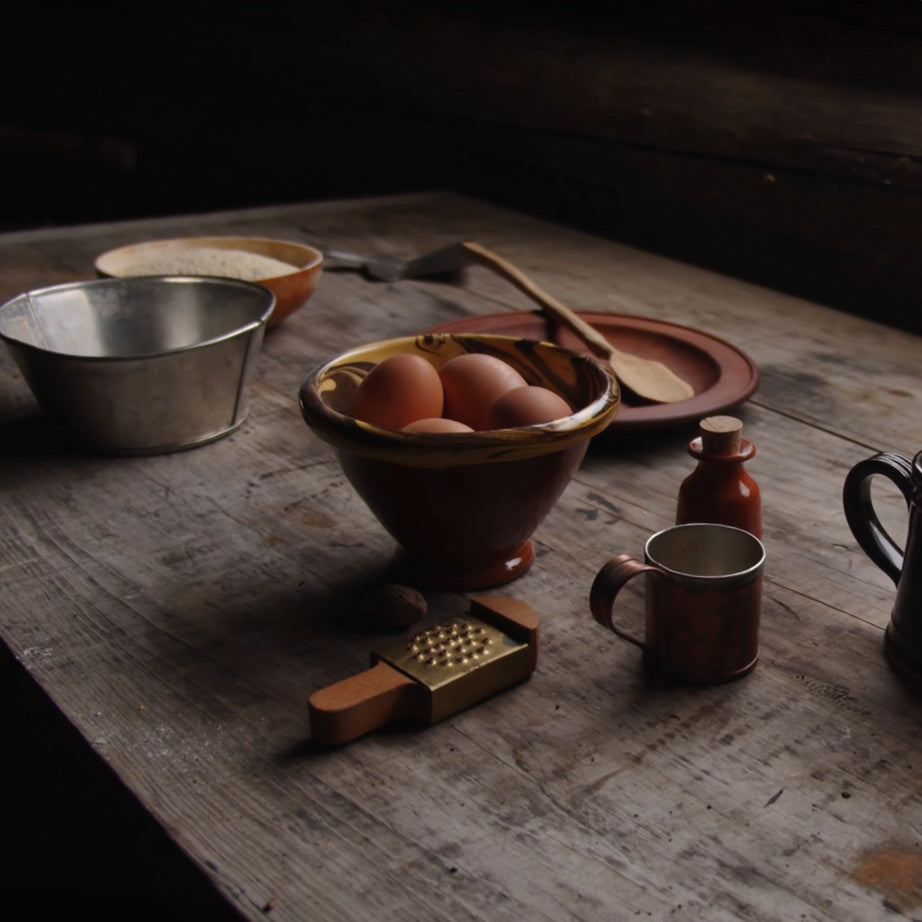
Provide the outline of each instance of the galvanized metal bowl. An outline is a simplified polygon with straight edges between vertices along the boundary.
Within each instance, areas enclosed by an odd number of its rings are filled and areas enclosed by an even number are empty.
[[[276,296],[266,287],[247,281],[205,277],[153,276],[118,279],[101,279],[58,285],[26,292],[0,305],[0,339],[4,340],[38,402],[69,436],[86,448],[103,453],[131,455],[164,453],[189,448],[218,439],[240,426],[248,412],[247,387]]]

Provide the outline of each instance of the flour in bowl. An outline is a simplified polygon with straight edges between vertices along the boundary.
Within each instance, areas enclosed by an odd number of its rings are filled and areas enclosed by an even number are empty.
[[[131,264],[131,273],[135,275],[195,275],[218,276],[253,281],[286,275],[296,271],[299,267],[259,253],[236,249],[202,246],[187,248],[170,253],[151,254],[137,257]]]

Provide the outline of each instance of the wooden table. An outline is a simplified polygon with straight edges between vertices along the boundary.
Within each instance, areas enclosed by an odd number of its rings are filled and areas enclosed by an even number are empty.
[[[588,612],[588,589],[598,568],[617,551],[639,552],[647,535],[672,523],[678,484],[691,469],[688,425],[630,435],[590,455],[536,536],[538,559],[529,574],[499,591],[531,604],[541,618],[542,650],[531,680],[428,729],[390,728],[328,753],[310,746],[306,702],[311,691],[367,667],[368,652],[386,636],[349,615],[351,600],[390,561],[394,547],[300,417],[296,394],[310,367],[345,348],[478,313],[533,309],[518,292],[483,268],[471,268],[461,282],[374,283],[357,274],[325,272],[310,304],[266,335],[245,426],[227,438],[193,451],[145,458],[94,457],[66,449],[48,427],[8,355],[0,357],[0,623],[4,644],[4,702],[21,734],[7,738],[7,757],[35,746],[68,798],[87,801],[90,825],[69,837],[75,863],[100,839],[132,872],[88,860],[80,897],[98,897],[95,910],[129,918],[153,904],[168,918],[598,920],[867,920],[922,916],[922,705],[892,673],[881,654],[894,588],[856,546],[841,512],[841,485],[851,465],[883,448],[912,454],[922,446],[922,339],[858,318],[453,194],[435,193],[12,234],[0,238],[0,296],[91,275],[94,256],[124,242],[186,234],[254,234],[408,257],[461,238],[478,240],[511,260],[571,307],[664,319],[710,332],[745,350],[762,370],[759,392],[736,411],[759,452],[747,467],[762,485],[767,559],[760,665],[746,679],[716,688],[653,688],[644,680],[638,652],[597,627]],[[51,890],[16,876],[4,885],[6,901],[40,908]],[[429,617],[467,604],[464,596],[429,592]],[[39,879],[57,880],[67,869],[51,865]],[[639,614],[637,592],[624,604]]]

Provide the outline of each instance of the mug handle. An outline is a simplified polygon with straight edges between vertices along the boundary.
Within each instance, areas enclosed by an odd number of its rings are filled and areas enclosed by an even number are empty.
[[[594,579],[590,593],[590,606],[594,619],[602,626],[608,628],[620,638],[645,650],[646,646],[644,642],[623,630],[615,624],[613,616],[613,606],[618,593],[630,579],[642,573],[650,571],[660,572],[658,567],[648,564],[629,554],[621,554],[611,559],[603,566]]]
[[[871,493],[871,477],[878,474],[885,476],[899,488],[907,503],[907,510],[911,509],[912,499],[912,464],[910,460],[895,452],[883,452],[856,464],[847,475],[843,488],[843,505],[848,525],[859,545],[873,562],[898,585],[904,562],[904,551],[890,536],[881,523],[874,508]]]

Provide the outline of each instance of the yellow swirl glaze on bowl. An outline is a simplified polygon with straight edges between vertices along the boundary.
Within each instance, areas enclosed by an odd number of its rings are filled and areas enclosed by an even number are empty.
[[[621,403],[617,382],[607,367],[594,360],[549,343],[485,334],[427,334],[370,344],[347,352],[315,368],[300,389],[300,406],[307,425],[332,446],[350,483],[402,549],[397,560],[406,577],[420,585],[459,590],[483,589],[509,582],[526,572],[535,558],[531,536],[564,491],[584,456],[591,438],[606,428]],[[514,366],[528,382],[552,389],[577,408],[571,415],[542,425],[468,433],[408,433],[358,422],[346,413],[356,386],[375,364],[397,353],[423,354],[437,367],[466,351],[495,355]]]

